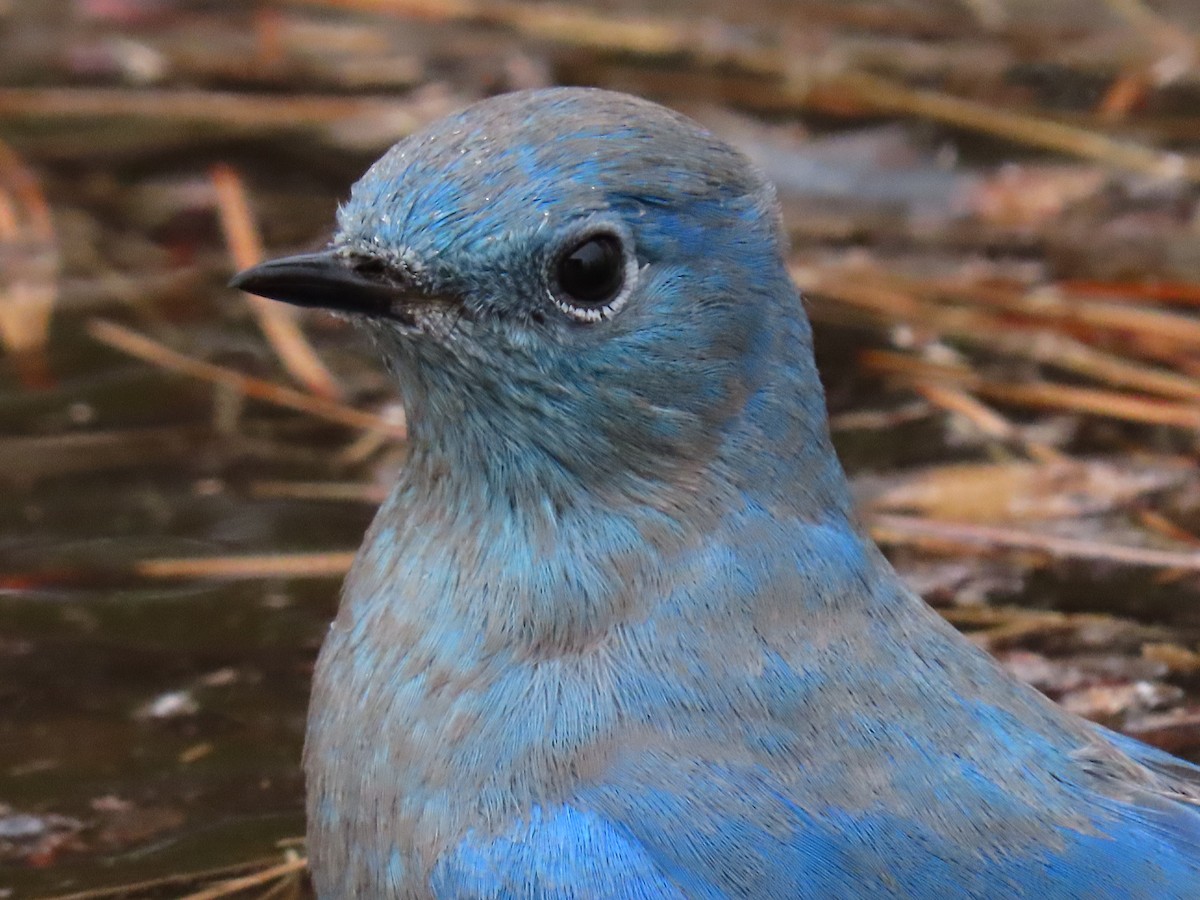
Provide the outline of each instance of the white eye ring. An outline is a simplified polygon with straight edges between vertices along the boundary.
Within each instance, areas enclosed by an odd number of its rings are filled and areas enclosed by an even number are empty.
[[[624,307],[628,300],[628,290],[623,290],[614,301],[599,307],[581,307],[573,305],[555,296],[552,291],[547,293],[556,307],[569,316],[578,321],[590,324],[605,320],[612,317]]]
[[[639,272],[636,258],[630,250],[626,236],[609,228],[598,228],[582,234],[570,242],[556,256],[548,274],[551,286],[548,290],[549,298],[559,310],[577,321],[590,324],[610,318],[627,304]]]

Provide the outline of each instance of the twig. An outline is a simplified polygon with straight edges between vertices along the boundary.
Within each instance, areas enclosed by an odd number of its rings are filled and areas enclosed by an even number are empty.
[[[1200,398],[1200,378],[1152,367],[1091,347],[1075,339],[1041,329],[1034,331],[1007,321],[984,309],[945,305],[930,299],[918,299],[917,292],[947,293],[946,285],[928,284],[873,273],[868,279],[797,267],[792,270],[802,289],[881,314],[885,319],[910,322],[989,350],[999,350],[1079,374],[1119,387],[1128,387],[1170,398]],[[1026,315],[1036,315],[1064,325],[1083,319],[1091,327],[1115,323],[1128,329],[1178,343],[1200,339],[1200,322],[1190,317],[1144,309],[1110,304],[1069,303],[1050,291],[1043,295],[1018,293],[992,288],[957,287],[952,290],[964,299],[1005,307]]]
[[[892,429],[907,423],[930,418],[936,412],[929,403],[917,400],[894,409],[868,409],[852,410],[831,415],[830,420],[830,428],[834,431],[848,431],[861,430],[874,431]]]
[[[961,385],[972,392],[1015,405],[1077,412],[1141,423],[1200,430],[1200,408],[1137,395],[1044,382],[1024,383],[992,381],[964,368],[928,362],[908,355],[879,350],[870,350],[863,353],[863,365],[875,371],[920,380],[947,381]]]
[[[1040,462],[1054,462],[1066,460],[1067,456],[1051,446],[1027,438],[1020,430],[1004,417],[968,394],[951,386],[927,382],[918,382],[912,387],[932,404],[963,417],[985,435],[1003,441],[1020,445],[1031,458]]]
[[[105,320],[91,319],[86,327],[90,336],[106,345],[160,367],[214,384],[223,385],[251,397],[354,428],[380,431],[401,440],[407,436],[405,427],[379,416],[361,411],[271,382],[245,375],[217,365],[188,357],[130,329]]]
[[[1195,406],[1173,403],[1143,396],[1045,382],[1024,384],[1000,382],[982,382],[975,387],[978,392],[994,400],[1028,407],[1072,411],[1145,424],[1161,425],[1191,430],[1200,429],[1200,409]]]
[[[1084,128],[935,91],[917,89],[862,70],[820,71],[820,65],[801,79],[788,75],[796,67],[783,52],[747,46],[723,34],[732,27],[646,16],[618,18],[562,5],[526,6],[518,3],[432,2],[369,0],[326,1],[318,4],[440,20],[476,21],[509,27],[530,38],[601,51],[655,57],[687,56],[712,65],[731,65],[749,74],[781,81],[779,90],[769,91],[774,100],[802,108],[821,105],[822,96],[840,95],[837,106],[916,116],[1154,176],[1200,180],[1200,159],[1162,151]],[[34,118],[148,116],[163,121],[217,122],[260,130],[402,115],[409,125],[395,124],[394,133],[410,130],[429,118],[404,105],[383,99],[292,96],[284,104],[273,96],[200,91],[34,88],[0,89],[0,117]]]
[[[0,88],[0,118],[33,120],[139,118],[164,123],[192,122],[262,132],[332,126],[349,121],[388,121],[397,136],[420,127],[443,111],[386,97],[307,94],[243,93],[200,90],[49,87],[43,88]]]
[[[905,6],[895,4],[847,3],[836,0],[806,0],[798,9],[806,25],[834,26],[862,31],[914,35],[922,38],[977,37],[977,32],[942,11],[917,5]],[[499,0],[276,0],[284,5],[372,13],[420,19],[437,22],[487,21],[498,22],[522,19],[522,3]],[[574,21],[583,26],[603,24],[613,18],[609,10],[572,7],[565,3],[540,3],[534,9],[550,9],[556,16],[564,11],[575,14]],[[679,31],[692,24],[690,19],[642,16],[637,19]],[[1039,35],[1049,34],[1055,37],[1066,37],[1040,22]],[[1008,36],[1025,36],[1028,29]],[[976,2],[1000,2],[1000,0],[976,0]]]
[[[1024,356],[1044,364],[1083,375],[1119,387],[1135,388],[1148,393],[1170,398],[1187,399],[1200,399],[1200,379],[1178,373],[1150,367],[1094,348],[1065,336],[1043,332],[1032,336],[1003,336],[994,344],[997,348]]]
[[[333,461],[338,466],[351,466],[363,463],[388,442],[380,432],[364,432],[335,454]],[[402,409],[397,408],[400,415],[400,421],[404,422]],[[389,410],[385,409],[382,414],[387,417]]]
[[[1163,55],[1151,69],[1159,86],[1170,83],[1195,66],[1199,49],[1196,39],[1179,26],[1165,18],[1141,0],[1104,0],[1106,5],[1144,35]]]
[[[298,872],[282,877],[263,893],[257,896],[254,900],[274,900],[281,897],[289,897],[293,900],[300,900],[300,893],[302,873]]]
[[[276,855],[266,858],[213,869],[170,875],[138,882],[110,887],[86,890],[74,893],[44,898],[44,900],[118,900],[151,892],[156,896],[165,889],[188,887],[214,879],[240,875],[248,871],[260,871],[263,866],[274,865],[280,856]]]
[[[1104,122],[1117,123],[1127,118],[1131,111],[1144,102],[1151,87],[1149,76],[1140,68],[1123,72],[1116,78],[1105,93],[1097,108],[1097,114]]]
[[[1146,509],[1137,510],[1137,519],[1143,527],[1160,535],[1181,543],[1185,543],[1200,549],[1200,538],[1171,520],[1166,516],[1156,510]]]
[[[380,504],[387,497],[387,488],[370,482],[303,482],[281,481],[257,481],[250,484],[250,491],[253,497],[265,499],[293,499],[359,502],[373,504]]]
[[[1045,534],[1010,528],[940,521],[916,517],[886,514],[872,517],[869,528],[874,539],[883,545],[908,546],[931,552],[954,554],[982,549],[1010,550],[1040,553],[1053,558],[1103,561],[1133,566],[1200,571],[1200,551],[1144,548]]]
[[[254,874],[231,880],[214,887],[187,895],[180,900],[216,900],[269,882],[303,870],[307,867],[307,857],[297,857],[286,862]]]
[[[1163,280],[1139,282],[1117,282],[1076,279],[1057,282],[1055,286],[1061,293],[1088,296],[1200,306],[1200,283]]]
[[[1118,168],[1162,178],[1184,178],[1200,182],[1200,159],[1161,151],[1129,141],[1121,140],[1079,127],[935,91],[915,89],[867,72],[847,71],[786,88],[797,102],[802,104],[815,87],[833,87],[853,93],[862,104],[882,112],[907,114],[1029,145],[1097,161]]]
[[[526,37],[574,47],[650,57],[690,56],[704,53],[705,46],[711,44],[713,28],[704,29],[693,20],[643,15],[614,16],[609,13],[558,3],[543,3],[532,6],[523,3],[473,0],[291,0],[297,5],[333,8],[442,22],[473,22],[506,27]],[[720,57],[723,62],[747,62],[743,55],[728,48]],[[765,71],[774,73],[775,67],[770,65]]]
[[[1071,458],[1050,445],[1027,439],[1015,426],[1002,416],[966,393],[945,385],[917,382],[913,388],[932,403],[958,412],[978,427],[985,433],[1004,440],[1020,442],[1030,458],[1043,463],[1065,462]],[[1157,534],[1199,546],[1200,540],[1159,513],[1148,509],[1137,510],[1136,518],[1143,527]]]
[[[315,394],[328,399],[339,399],[344,395],[334,377],[315,352],[298,324],[294,308],[250,294],[245,294],[264,334],[289,374]],[[216,165],[209,174],[216,193],[219,216],[229,250],[237,269],[246,269],[262,261],[263,255],[262,245],[242,180],[234,169],[227,165]]]
[[[0,247],[5,248],[4,277],[0,287],[0,344],[15,357],[19,371],[27,385],[45,385],[51,380],[45,352],[51,318],[58,298],[59,257],[57,241],[48,203],[35,176],[11,148],[0,140]]]
[[[326,578],[343,576],[350,568],[356,555],[355,551],[318,553],[274,554],[239,556],[182,558],[164,558],[141,560],[133,565],[134,573],[144,577],[167,579],[191,578],[235,579],[292,578]]]
[[[1000,305],[1029,316],[1076,323],[1112,331],[1140,333],[1183,346],[1200,347],[1200,321],[1193,317],[1170,312],[1115,303],[1069,301],[1050,290],[1028,295],[1004,298],[996,294],[991,295]]]

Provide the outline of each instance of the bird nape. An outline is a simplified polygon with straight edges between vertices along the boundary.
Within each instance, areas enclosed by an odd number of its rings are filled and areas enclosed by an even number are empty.
[[[365,538],[316,668],[305,753],[312,874],[322,898],[993,897],[1200,897],[1200,769],[1068,714],[997,667],[909,591],[853,521],[845,478],[831,448],[807,319],[785,268],[786,241],[773,189],[740,154],[688,119],[642,99],[593,89],[550,89],[507,94],[477,104],[397,143],[353,188],[328,251],[273,261],[238,275],[235,285],[270,298],[340,311],[369,332],[395,373],[410,422],[409,458]]]

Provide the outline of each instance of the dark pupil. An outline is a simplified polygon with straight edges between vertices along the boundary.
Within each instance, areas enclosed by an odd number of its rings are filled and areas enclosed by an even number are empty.
[[[620,242],[616,237],[609,235],[597,235],[584,241],[563,257],[559,264],[558,276],[560,289],[572,302],[592,306],[606,304],[618,294],[622,285],[624,268]]]

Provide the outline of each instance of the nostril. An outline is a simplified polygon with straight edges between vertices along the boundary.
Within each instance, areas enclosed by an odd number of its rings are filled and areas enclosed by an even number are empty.
[[[351,267],[355,272],[361,275],[372,278],[381,278],[385,276],[387,272],[387,268],[383,261],[373,257],[362,256],[352,258]]]
[[[406,289],[410,289],[417,283],[413,273],[409,268],[375,256],[365,255],[353,255],[348,258],[346,266],[364,281],[378,285]]]

